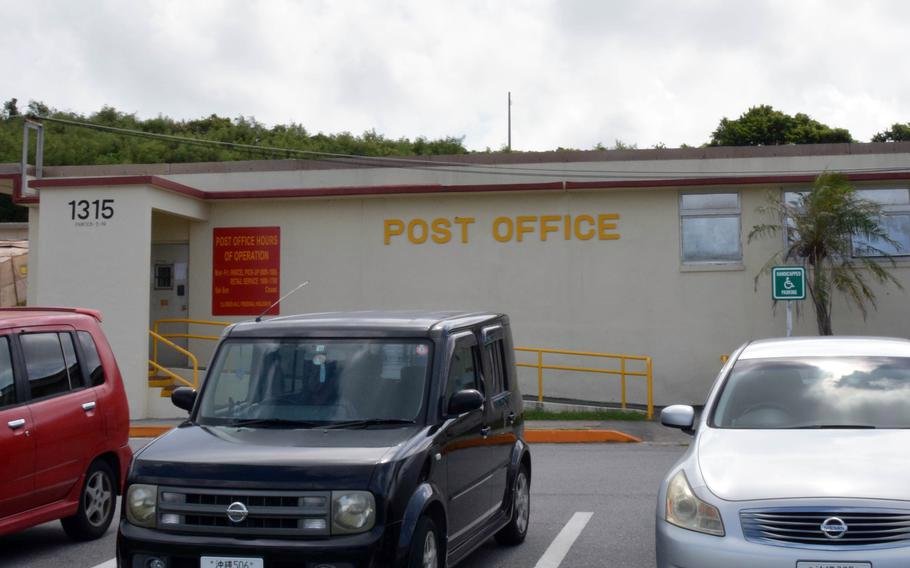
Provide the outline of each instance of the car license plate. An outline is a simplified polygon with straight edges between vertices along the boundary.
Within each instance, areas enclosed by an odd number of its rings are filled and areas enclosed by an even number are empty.
[[[201,556],[200,568],[264,568],[263,558],[216,557],[211,557]]]
[[[796,566],[798,568],[872,568],[872,564],[868,562],[835,562],[813,561],[799,561]]]

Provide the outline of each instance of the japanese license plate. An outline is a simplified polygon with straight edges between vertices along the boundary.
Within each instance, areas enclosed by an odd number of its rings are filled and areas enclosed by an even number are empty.
[[[795,568],[872,568],[872,564],[868,562],[835,562],[813,561],[798,561]]]
[[[263,558],[216,557],[213,557],[201,556],[200,568],[264,568]]]

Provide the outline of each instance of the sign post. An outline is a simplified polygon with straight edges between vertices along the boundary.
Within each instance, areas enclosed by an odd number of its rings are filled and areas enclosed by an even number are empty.
[[[806,279],[804,267],[783,266],[772,268],[772,298],[776,301],[787,301],[787,337],[792,337],[792,301],[804,300],[806,297]]]

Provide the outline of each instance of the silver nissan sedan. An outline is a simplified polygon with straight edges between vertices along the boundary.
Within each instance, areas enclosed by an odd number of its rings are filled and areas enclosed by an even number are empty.
[[[721,371],[699,418],[691,406],[668,406],[661,414],[662,424],[692,433],[695,437],[687,452],[667,475],[659,491],[656,526],[656,551],[658,568],[910,568],[910,340],[882,338],[828,337],[753,341],[737,349]]]

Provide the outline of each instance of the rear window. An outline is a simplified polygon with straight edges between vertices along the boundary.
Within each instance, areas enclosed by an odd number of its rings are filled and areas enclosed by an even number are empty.
[[[839,428],[910,428],[910,358],[892,357],[806,357],[745,360],[737,361],[725,384],[712,415],[712,426],[719,428],[762,429]]]
[[[92,336],[89,332],[79,331],[77,335],[82,351],[84,359],[83,363],[87,371],[89,379],[90,386],[101,386],[105,381],[105,374],[96,345]]]

